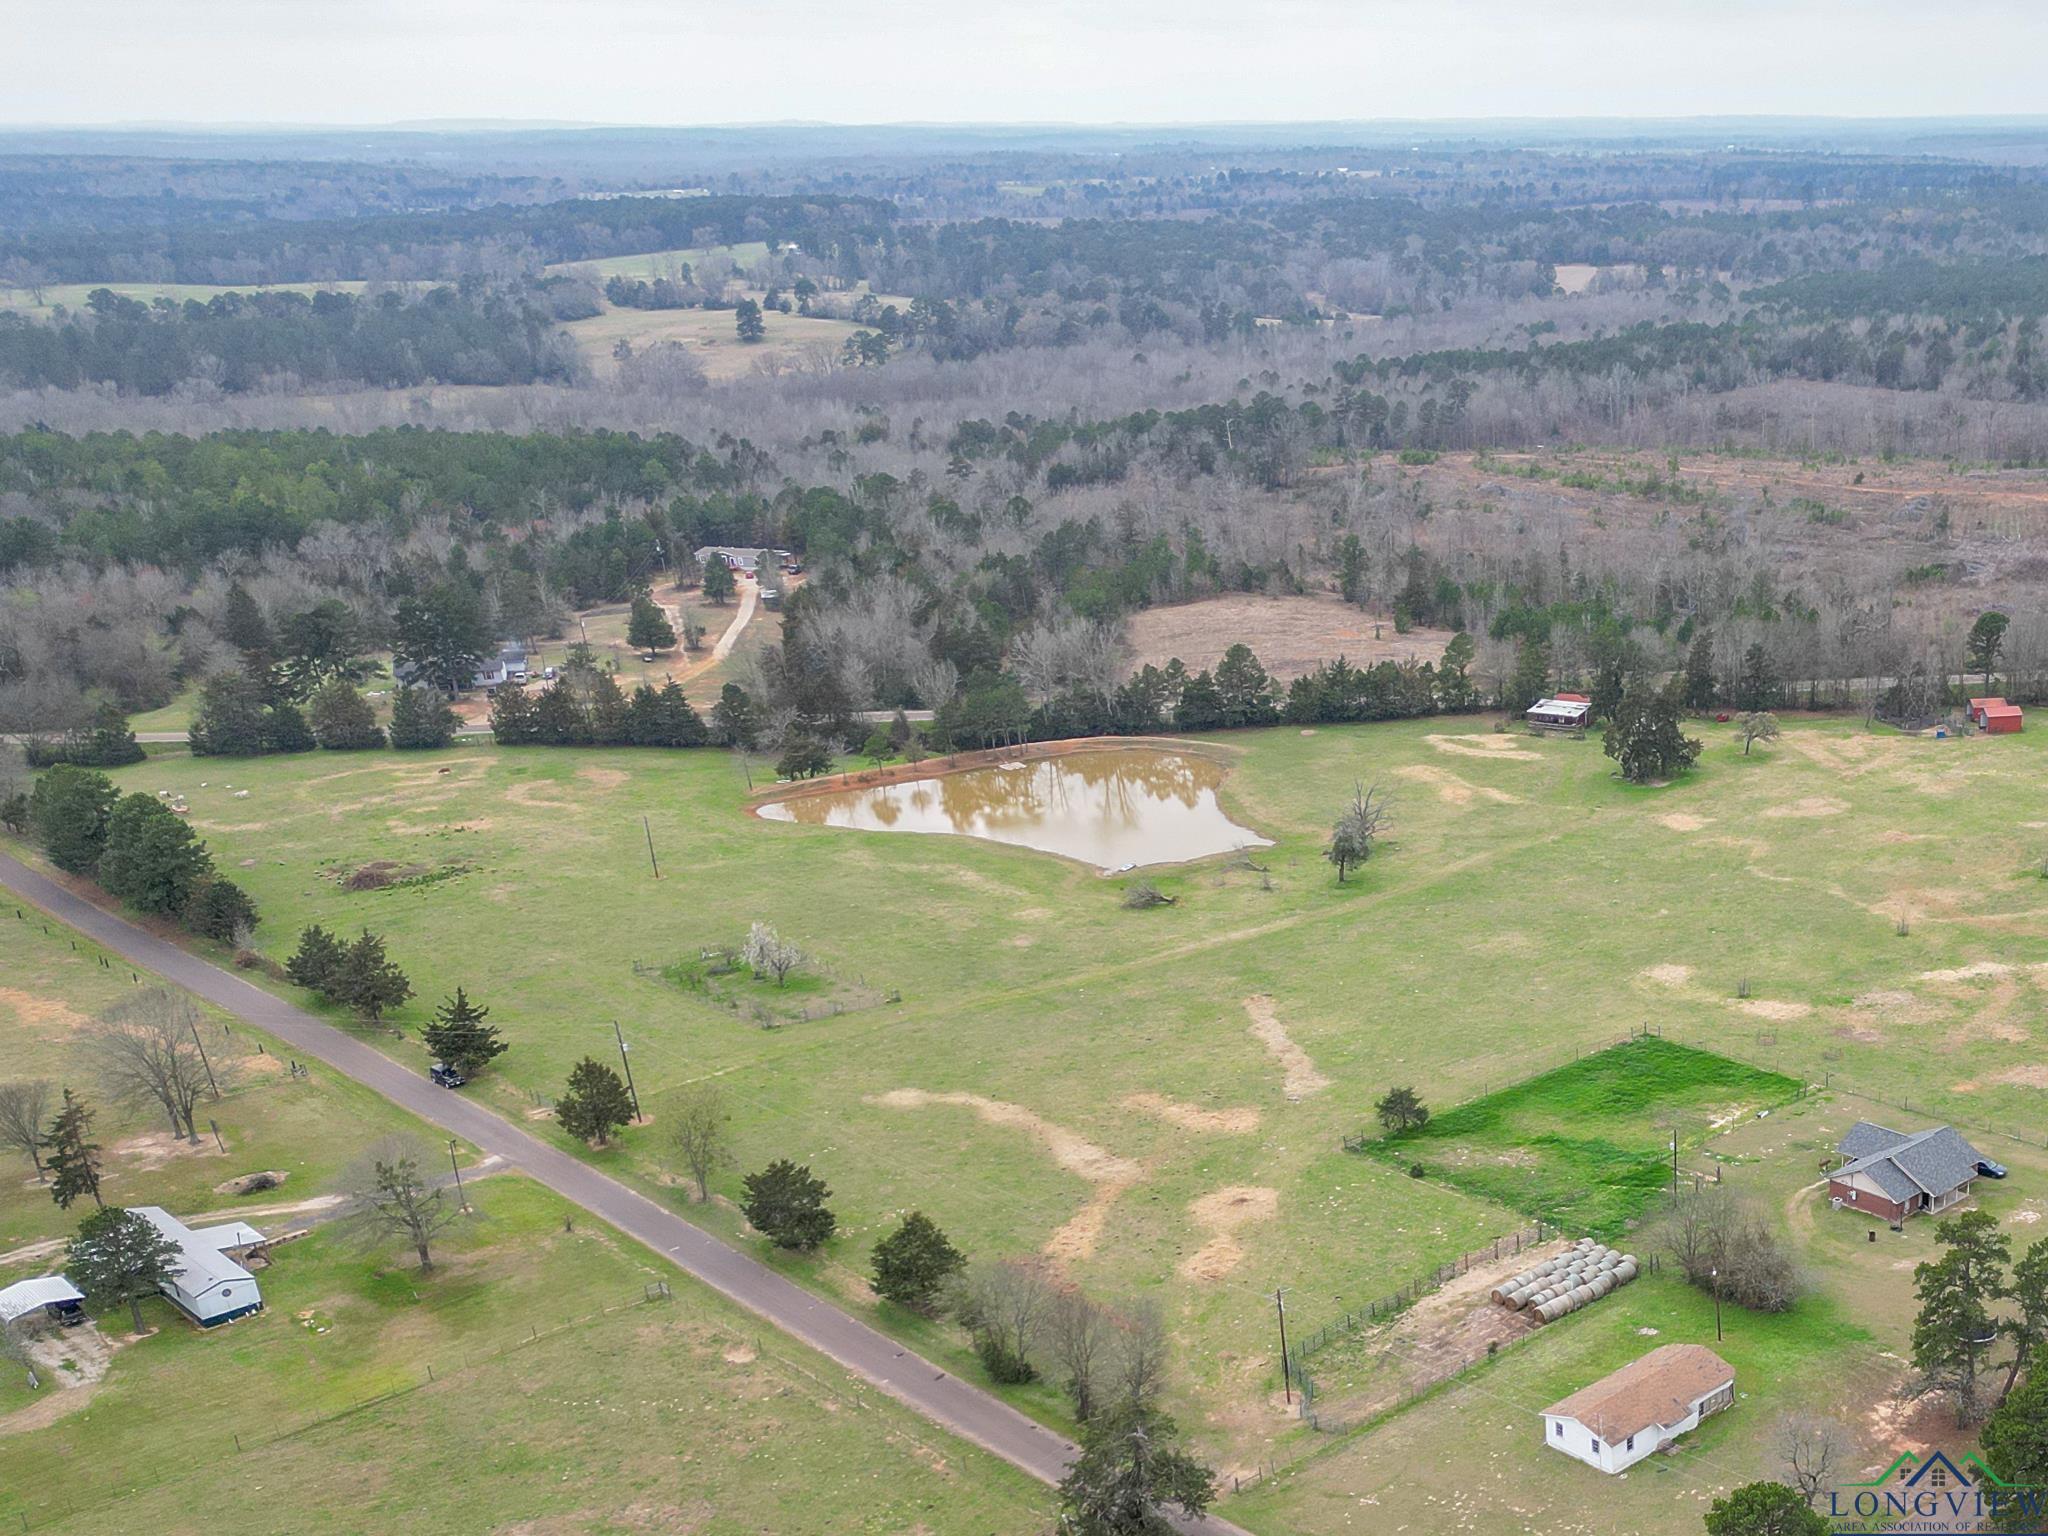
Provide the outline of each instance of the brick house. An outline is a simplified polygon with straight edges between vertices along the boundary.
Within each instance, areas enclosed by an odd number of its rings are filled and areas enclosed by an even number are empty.
[[[1839,1143],[1837,1151],[1844,1163],[1828,1176],[1831,1203],[1896,1223],[1923,1212],[1940,1212],[1966,1198],[1978,1173],[1982,1155],[1952,1128],[1945,1125],[1907,1134],[1867,1122],[1857,1122]]]

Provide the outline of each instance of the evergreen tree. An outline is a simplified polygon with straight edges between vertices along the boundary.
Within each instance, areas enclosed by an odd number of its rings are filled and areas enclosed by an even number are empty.
[[[916,1311],[931,1312],[945,1283],[965,1267],[965,1257],[921,1211],[912,1211],[897,1230],[878,1242],[873,1249],[874,1290],[883,1298]]]
[[[93,875],[107,841],[109,820],[117,802],[116,786],[104,775],[72,764],[56,765],[38,777],[29,799],[29,824],[51,862],[69,873]]]
[[[808,1167],[781,1158],[759,1173],[747,1175],[744,1181],[745,1195],[740,1205],[750,1224],[781,1248],[808,1251],[820,1246],[836,1230],[836,1218],[825,1204],[831,1193],[826,1185],[812,1175]]]
[[[450,695],[470,685],[484,659],[492,653],[492,643],[481,598],[467,581],[449,579],[399,603],[395,617],[394,663],[402,680],[414,684],[427,683]]]
[[[1228,728],[1268,724],[1275,718],[1272,679],[1247,645],[1240,642],[1229,647],[1216,668],[1214,682],[1219,697],[1222,722]]]
[[[736,333],[742,343],[752,344],[761,342],[765,337],[766,330],[761,304],[750,298],[739,300],[735,308]]]
[[[1950,1394],[1959,1428],[1972,1422],[1980,1410],[1979,1379],[1985,1362],[1979,1358],[1997,1332],[1989,1307],[2004,1294],[2004,1268],[2010,1257],[2010,1245],[1993,1215],[1975,1208],[1939,1222],[1934,1237],[1944,1250],[1938,1258],[1915,1267],[1915,1290],[1921,1304],[1912,1335],[1912,1359],[1926,1385]]]
[[[144,1327],[139,1301],[159,1293],[177,1271],[182,1250],[150,1221],[138,1213],[117,1207],[99,1209],[84,1221],[68,1247],[64,1274],[97,1308],[124,1303],[129,1307],[134,1331],[140,1333]]]
[[[1983,674],[1985,690],[1990,689],[1994,672],[2002,652],[2006,632],[2010,622],[2008,616],[1994,610],[1981,614],[1973,624],[1966,641],[1967,666]]]
[[[108,818],[106,843],[98,862],[98,881],[107,892],[140,912],[155,915],[180,915],[213,870],[212,859],[187,822],[154,796],[137,791],[121,798]]]
[[[60,1208],[68,1210],[80,1196],[90,1194],[96,1206],[101,1206],[101,1148],[90,1137],[94,1111],[67,1088],[63,1094],[63,1103],[41,1143],[45,1164],[51,1175],[51,1195]]]
[[[629,1092],[617,1071],[587,1056],[572,1069],[564,1095],[555,1103],[556,1119],[563,1129],[576,1139],[599,1146],[607,1145],[613,1132],[632,1123],[632,1106]]]
[[[721,690],[718,702],[713,706],[711,726],[713,737],[721,745],[753,750],[758,744],[759,722],[751,699],[737,683],[726,683]]]
[[[589,721],[571,690],[568,679],[562,678],[544,688],[536,698],[533,708],[533,738],[537,744],[545,746],[589,745],[591,738]]]
[[[625,728],[627,741],[634,746],[669,746],[662,721],[660,694],[648,683],[643,682],[636,687],[627,704]]]
[[[373,670],[360,654],[363,648],[360,626],[353,611],[341,600],[330,598],[285,618],[277,629],[278,678],[290,698],[308,699],[330,681],[359,685]]]
[[[62,763],[96,767],[122,766],[142,761],[146,755],[136,739],[125,714],[117,703],[107,702],[94,711],[89,723],[67,732],[62,741],[51,747],[33,739],[25,747],[30,767],[42,767]]]
[[[521,688],[513,686],[497,688],[490,700],[490,725],[496,743],[501,746],[539,745],[539,737],[534,697]]]
[[[1164,1513],[1164,1505],[1174,1505],[1185,1519],[1200,1518],[1210,1502],[1215,1474],[1178,1446],[1178,1428],[1168,1416],[1143,1404],[1127,1401],[1095,1416],[1085,1428],[1082,1451],[1059,1486],[1063,1529],[1077,1536],[1172,1536],[1178,1526]]]
[[[2009,1394],[1991,1415],[1979,1435],[1985,1463],[1998,1478],[2011,1487],[2030,1491],[2034,1496],[2030,1505],[2018,1496],[2002,1502],[1991,1522],[1993,1529],[2014,1533],[2041,1530],[2042,1506],[2040,1490],[2048,1487],[2048,1344],[2035,1349],[2021,1385]]]
[[[335,677],[321,684],[311,697],[308,708],[313,735],[320,749],[336,751],[377,749],[385,746],[385,737],[369,702],[359,690],[343,678]]]
[[[1751,644],[1744,656],[1741,674],[1734,692],[1734,703],[1739,710],[1746,712],[1766,712],[1775,708],[1779,702],[1780,685],[1775,670],[1763,645],[1759,642]]]
[[[591,684],[587,709],[588,739],[600,746],[625,745],[629,740],[628,704],[614,676],[608,672],[600,672]]]
[[[814,778],[830,770],[832,763],[832,754],[829,748],[809,735],[793,735],[788,741],[775,767],[778,777],[790,780],[800,780]]]
[[[252,899],[233,881],[215,875],[202,881],[194,891],[180,918],[188,932],[225,944],[238,943],[259,921],[258,911]]]
[[[242,653],[245,659],[268,659],[272,646],[271,632],[260,607],[240,582],[234,582],[226,595],[220,631],[222,637]]]
[[[423,1043],[432,1055],[462,1072],[464,1076],[473,1076],[508,1048],[495,1027],[486,1023],[490,1009],[475,1005],[467,998],[465,990],[459,986],[455,994],[438,1006],[423,1032]]]
[[[1682,734],[1677,701],[1672,691],[1641,685],[1624,696],[1604,734],[1604,752],[1617,761],[1623,779],[1638,784],[1670,780],[1691,769],[1703,747],[1700,741]]]
[[[635,593],[631,603],[627,634],[628,643],[638,651],[661,651],[673,648],[677,642],[676,633],[667,615],[646,590]]]
[[[436,750],[451,746],[459,726],[459,719],[443,695],[430,688],[399,686],[393,695],[393,712],[389,731],[390,745],[397,750]],[[519,695],[519,689],[501,690],[498,696]]]
[[[398,1006],[413,994],[411,984],[399,967],[387,958],[382,938],[366,930],[346,948],[323,988],[326,995],[372,1023],[379,1022],[386,1010]]]
[[[721,557],[713,554],[705,565],[702,582],[702,594],[705,599],[722,607],[736,595],[737,583],[732,570]]]
[[[687,700],[679,683],[670,678],[660,691],[660,714],[663,745],[684,748],[702,746],[709,740],[709,734],[704,722]]]
[[[1461,630],[1452,636],[1437,667],[1435,675],[1437,707],[1447,712],[1460,712],[1471,708],[1476,701],[1476,693],[1468,672],[1476,654],[1476,647],[1470,635]]]
[[[1502,701],[1503,708],[1511,714],[1523,714],[1549,692],[1549,649],[1543,642],[1524,638],[1518,646],[1514,667],[1506,686]]]
[[[1711,632],[1702,628],[1694,636],[1688,651],[1683,673],[1683,705],[1695,713],[1711,710],[1717,701],[1717,686],[1713,668]]]
[[[1713,1502],[1704,1519],[1707,1536],[1826,1536],[1834,1528],[1793,1488],[1781,1482],[1765,1481],[1740,1486]]]
[[[1175,722],[1178,729],[1185,731],[1207,731],[1219,728],[1225,724],[1223,697],[1210,672],[1206,668],[1188,679],[1181,692]]]
[[[264,688],[244,672],[225,672],[209,678],[203,687],[187,737],[193,755],[256,756],[270,749],[268,743],[270,722]]]
[[[265,712],[262,750],[267,753],[280,754],[307,752],[314,750],[317,744],[312,731],[298,707],[287,700],[281,700],[272,704]]]
[[[297,948],[286,964],[286,974],[293,983],[303,988],[325,994],[342,963],[346,950],[341,941],[317,924],[303,929]]]

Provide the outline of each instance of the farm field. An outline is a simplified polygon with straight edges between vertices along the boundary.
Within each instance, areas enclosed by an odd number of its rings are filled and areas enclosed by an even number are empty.
[[[1420,628],[1400,634],[1390,616],[1373,616],[1331,594],[1273,597],[1233,594],[1143,609],[1128,620],[1133,665],[1161,665],[1178,656],[1190,670],[1213,667],[1232,644],[1247,643],[1272,675],[1288,680],[1340,655],[1361,668],[1384,660],[1437,662],[1451,638],[1449,631]]]
[[[59,306],[74,310],[84,307],[92,291],[104,287],[123,297],[146,303],[167,299],[181,303],[191,299],[202,303],[226,293],[287,292],[361,292],[368,284],[359,280],[338,280],[325,282],[221,285],[176,283],[122,282],[55,284],[43,288],[39,305],[31,291],[21,287],[0,287],[0,311],[43,317]]]
[[[32,1392],[11,1363],[0,1380],[0,1520],[37,1532],[201,1531],[226,1497],[274,1531],[354,1531],[373,1509],[411,1530],[457,1533],[512,1520],[703,1522],[702,1529],[844,1530],[1035,1531],[1048,1495],[1009,1465],[949,1437],[526,1179],[502,1175],[461,1147],[476,1215],[443,1236],[431,1274],[417,1274],[408,1252],[333,1221],[342,1168],[380,1134],[425,1137],[424,1128],[377,1095],[324,1068],[292,1080],[258,1033],[209,1015],[202,1032],[226,1095],[203,1106],[227,1142],[187,1149],[144,1116],[104,1103],[73,1049],[86,1018],[154,980],[105,965],[89,940],[0,908],[0,1056],[9,1075],[43,1075],[77,1086],[97,1105],[108,1203],[160,1204],[182,1215],[248,1219],[273,1235],[304,1228],[260,1275],[267,1311],[203,1334],[161,1300],[144,1303],[151,1336],[132,1340],[123,1310],[102,1319],[112,1358],[81,1332],[60,1337],[89,1379]],[[0,1183],[0,1283],[55,1269],[77,1213],[61,1212],[21,1162]],[[286,1176],[276,1190],[239,1196],[214,1185],[261,1168]],[[106,1475],[72,1480],[37,1475],[54,1463],[92,1464]],[[205,1414],[164,1413],[165,1402],[207,1403]]]
[[[600,258],[586,261],[555,264],[546,269],[550,275],[585,275],[601,283],[615,276],[648,280],[671,275],[684,264],[695,266],[710,257],[722,257],[742,266],[762,259],[769,253],[765,242],[755,241],[730,245],[684,248]]]
[[[618,1017],[655,1125],[593,1159],[651,1184],[665,1093],[714,1075],[734,1107],[739,1154],[704,1222],[737,1238],[737,1175],[784,1154],[807,1160],[832,1187],[842,1235],[792,1274],[864,1309],[867,1247],[906,1210],[922,1207],[974,1256],[1046,1251],[1093,1295],[1158,1297],[1178,1342],[1174,1409],[1226,1472],[1330,1449],[1280,1403],[1270,1304],[1277,1285],[1304,1329],[1522,1224],[1520,1211],[1341,1148],[1388,1085],[1411,1084],[1439,1112],[1642,1028],[1796,1078],[1914,1101],[1916,1114],[2042,1132],[2037,1006],[2048,953],[2048,904],[2034,870],[2048,844],[2039,737],[1926,741],[1827,720],[1790,721],[1783,742],[1748,759],[1717,729],[1695,777],[1661,791],[1620,786],[1596,743],[1497,735],[1480,719],[1218,737],[1233,767],[1220,792],[1232,817],[1273,839],[1261,872],[1229,860],[1156,875],[1177,907],[1122,911],[1123,882],[1038,854],[965,840],[767,824],[746,815],[746,783],[726,755],[502,750],[474,743],[435,759],[306,757],[225,768],[246,801],[219,791],[220,764],[167,758],[123,773],[127,783],[183,790],[200,831],[264,907],[263,949],[284,956],[303,922],[382,931],[426,1000],[468,984],[515,1041],[499,1073],[470,1089],[518,1116],[556,1092],[577,1057],[607,1052]],[[760,919],[800,942],[849,1011],[758,1028],[739,999],[711,998],[663,975]],[[1341,889],[1319,856],[1330,819],[1356,779],[1385,785],[1396,807],[1390,843]],[[450,871],[431,885],[349,893],[329,875],[379,858]],[[877,1310],[875,1317],[966,1374],[976,1370],[956,1335]],[[1875,1349],[1903,1346],[1897,1322],[1855,1318]],[[425,1067],[411,1039],[388,1048]],[[650,831],[666,878],[648,873]]]

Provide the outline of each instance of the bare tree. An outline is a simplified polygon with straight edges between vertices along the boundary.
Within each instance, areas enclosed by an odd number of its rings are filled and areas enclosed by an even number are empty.
[[[784,986],[788,975],[804,962],[803,952],[795,943],[782,939],[773,927],[765,923],[754,922],[742,950],[742,958],[757,976],[772,976],[778,987]]]
[[[346,1177],[350,1216],[373,1237],[401,1237],[416,1251],[421,1271],[432,1269],[431,1241],[463,1215],[460,1205],[421,1171],[434,1155],[424,1147],[397,1136],[380,1141],[352,1165]]]
[[[199,1011],[188,996],[162,988],[152,988],[128,998],[101,1015],[84,1033],[83,1046],[109,1099],[133,1106],[159,1105],[170,1119],[173,1133],[197,1142],[195,1108],[200,1095],[216,1084],[229,1065],[225,1058],[217,1067],[206,1059],[198,1037]]]
[[[1043,1259],[1004,1259],[978,1266],[967,1275],[954,1304],[955,1314],[973,1335],[978,1355],[998,1382],[1017,1383],[1032,1380],[1037,1373],[1031,1357],[1041,1345],[1058,1290]]]
[[[1048,1351],[1064,1375],[1078,1421],[1087,1423],[1100,1405],[1100,1386],[1116,1344],[1117,1326],[1112,1315],[1085,1296],[1076,1286],[1062,1286],[1047,1310],[1044,1333]]]
[[[729,1118],[720,1089],[713,1083],[703,1082],[688,1085],[669,1099],[670,1146],[696,1186],[696,1198],[700,1203],[708,1199],[708,1179],[712,1172],[731,1161]]]
[[[1783,1415],[1773,1424],[1772,1445],[1784,1468],[1784,1480],[1801,1494],[1809,1507],[1815,1505],[1821,1492],[1834,1484],[1836,1471],[1850,1453],[1849,1437],[1843,1427],[1836,1421],[1803,1411]]]
[[[1108,1399],[1120,1408],[1150,1407],[1164,1390],[1168,1353],[1168,1342],[1164,1321],[1156,1303],[1148,1297],[1124,1309],[1117,1317],[1117,1329],[1108,1372]]]
[[[0,1083],[0,1142],[29,1154],[39,1182],[45,1177],[40,1152],[53,1084],[46,1079],[28,1079]]]

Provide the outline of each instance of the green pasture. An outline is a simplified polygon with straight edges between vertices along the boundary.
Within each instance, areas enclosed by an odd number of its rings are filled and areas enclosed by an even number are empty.
[[[1710,1052],[1640,1036],[1436,1115],[1420,1128],[1365,1142],[1365,1151],[1405,1166],[1421,1165],[1429,1176],[1575,1232],[1618,1237],[1670,1186],[1674,1151],[1687,1155],[1720,1128],[1791,1100],[1802,1088],[1797,1081]]]
[[[767,823],[749,816],[741,765],[722,752],[504,751],[476,742],[436,756],[331,755],[240,763],[167,759],[123,772],[129,784],[183,791],[198,829],[264,908],[261,947],[281,959],[305,922],[383,932],[420,992],[378,1043],[425,1070],[415,1033],[429,1006],[460,983],[492,1008],[515,1045],[473,1093],[519,1117],[547,1101],[582,1054],[609,1056],[617,1018],[654,1121],[592,1159],[654,1187],[665,1095],[690,1080],[716,1079],[733,1107],[739,1156],[699,1219],[736,1238],[738,1175],[785,1154],[808,1162],[831,1184],[842,1235],[790,1272],[972,1372],[958,1336],[877,1309],[864,1291],[868,1247],[908,1209],[923,1208],[974,1256],[1053,1250],[1092,1294],[1160,1298],[1179,1340],[1176,1409],[1218,1463],[1242,1466],[1309,1447],[1275,1396],[1272,1289],[1310,1326],[1523,1222],[1507,1188],[1469,1193],[1342,1150],[1388,1085],[1411,1084],[1440,1113],[1643,1028],[1771,1070],[2044,1136],[2036,1027],[2048,936],[2039,737],[1934,742],[1805,719],[1749,760],[1715,727],[1697,774],[1664,790],[1620,785],[1596,742],[1496,735],[1478,719],[1219,737],[1226,807],[1277,846],[1164,876],[1178,906],[1125,912],[1120,881],[1045,855],[980,842]],[[835,986],[900,1000],[770,1029],[663,974],[758,919],[800,942]],[[1392,834],[1371,863],[1340,888],[1320,854],[1329,823],[1357,780],[1382,783],[1394,800]],[[333,875],[377,858],[450,872],[432,885],[351,894]],[[1263,999],[1309,1077],[1255,1029],[1248,999]]]

